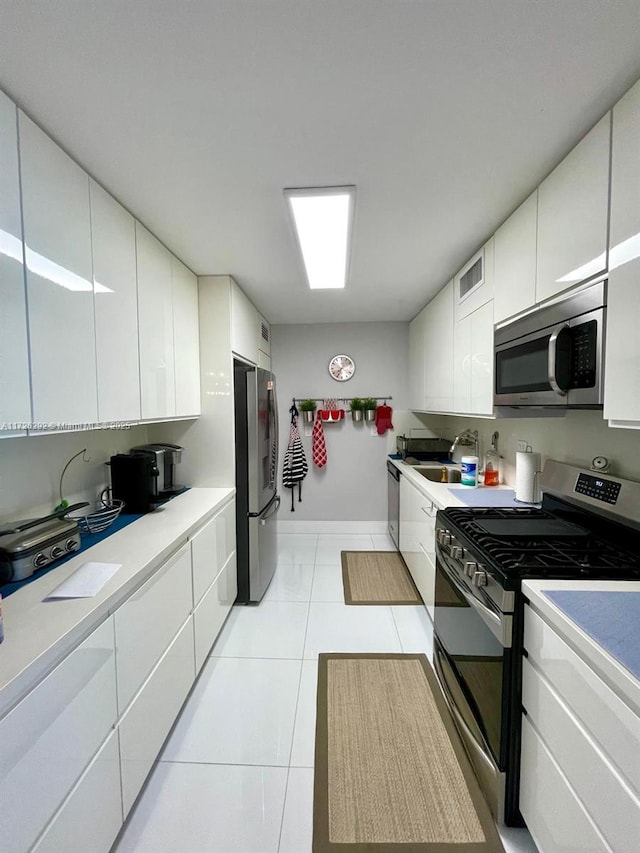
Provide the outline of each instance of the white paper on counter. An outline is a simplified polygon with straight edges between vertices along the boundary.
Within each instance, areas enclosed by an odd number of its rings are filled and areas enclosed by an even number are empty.
[[[88,562],[79,567],[74,573],[47,596],[44,600],[71,598],[77,598],[94,597],[120,568],[122,564],[118,564],[99,562]]]

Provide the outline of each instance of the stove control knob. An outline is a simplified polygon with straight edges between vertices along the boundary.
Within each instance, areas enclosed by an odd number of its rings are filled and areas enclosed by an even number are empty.
[[[56,559],[64,555],[65,551],[64,549],[59,546],[55,546],[51,551],[51,557],[52,559]]]
[[[65,544],[66,549],[69,553],[70,552],[76,549],[77,545],[77,541],[73,539],[69,539]]]
[[[482,587],[487,585],[487,575],[486,571],[480,570],[475,571],[472,577],[472,584],[478,587]]]
[[[462,559],[464,555],[464,550],[462,546],[458,545],[452,545],[450,550],[451,556],[455,559]]]
[[[35,556],[33,562],[35,569],[42,567],[47,564],[48,558],[45,554],[40,553]]]
[[[478,565],[476,561],[471,560],[467,560],[464,565],[464,569],[465,573],[468,577],[472,577],[478,569]]]
[[[437,539],[439,543],[443,545],[450,544],[452,539],[450,531],[443,529],[438,529],[437,534]]]

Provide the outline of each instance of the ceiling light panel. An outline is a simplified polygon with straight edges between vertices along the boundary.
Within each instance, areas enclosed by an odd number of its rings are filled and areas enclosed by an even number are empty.
[[[355,194],[355,186],[284,189],[288,204],[310,289],[336,289],[345,287],[348,273]]]

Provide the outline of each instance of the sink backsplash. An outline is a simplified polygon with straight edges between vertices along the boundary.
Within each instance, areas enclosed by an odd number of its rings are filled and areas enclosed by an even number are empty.
[[[536,418],[496,419],[465,418],[457,416],[417,415],[423,422],[439,436],[450,437],[465,429],[477,429],[479,436],[479,454],[481,462],[490,445],[491,437],[494,431],[499,431],[498,449],[503,458],[503,480],[507,484],[515,487],[515,461],[518,440],[526,441],[534,451],[541,452],[543,464],[546,457],[588,468],[593,458],[599,454],[610,458],[612,475],[640,481],[640,431],[610,428],[603,418],[601,411],[585,411],[575,410],[567,413],[564,418]]]

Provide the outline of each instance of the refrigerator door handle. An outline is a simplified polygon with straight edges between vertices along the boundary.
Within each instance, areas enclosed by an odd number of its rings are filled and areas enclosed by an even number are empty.
[[[281,499],[279,495],[277,495],[273,503],[273,507],[271,511],[266,515],[262,516],[258,516],[260,525],[264,525],[267,523],[268,519],[276,513],[280,507]]]

